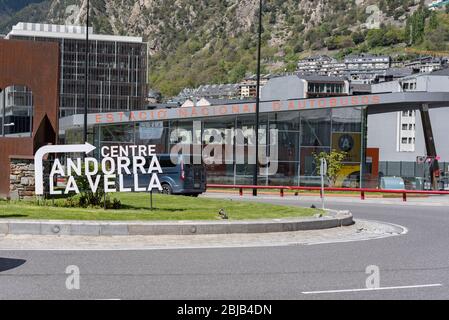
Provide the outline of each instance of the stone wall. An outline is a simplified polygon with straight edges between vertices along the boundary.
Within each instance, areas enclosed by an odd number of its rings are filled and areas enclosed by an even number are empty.
[[[34,157],[22,157],[12,156],[10,159],[10,191],[9,196],[11,200],[25,199],[34,197],[35,193],[35,176]],[[48,196],[49,190],[49,178],[52,162],[47,160],[43,160],[44,193]]]
[[[34,159],[18,158],[10,158],[10,198],[14,200],[21,199],[30,198],[34,196],[35,187],[34,168]]]

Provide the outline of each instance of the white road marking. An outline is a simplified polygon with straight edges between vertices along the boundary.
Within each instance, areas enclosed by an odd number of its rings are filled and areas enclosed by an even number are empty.
[[[421,285],[405,286],[387,287],[373,288],[355,289],[337,290],[317,291],[303,292],[301,293],[307,295],[316,294],[340,293],[360,292],[371,291],[395,290],[406,289],[422,288],[437,287],[441,287],[444,285],[440,284],[429,284],[425,285]]]

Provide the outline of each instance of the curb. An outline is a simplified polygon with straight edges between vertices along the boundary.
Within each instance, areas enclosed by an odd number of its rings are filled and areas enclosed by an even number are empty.
[[[310,218],[306,219],[279,219],[248,221],[221,221],[217,222],[205,221],[148,222],[114,222],[106,221],[102,222],[86,221],[46,221],[31,220],[27,221],[13,220],[6,220],[0,221],[0,235],[27,235],[104,236],[139,236],[162,235],[194,235],[260,233],[272,233],[327,229],[346,226],[354,224],[353,217],[351,213],[347,211],[328,211],[328,215],[323,217]]]

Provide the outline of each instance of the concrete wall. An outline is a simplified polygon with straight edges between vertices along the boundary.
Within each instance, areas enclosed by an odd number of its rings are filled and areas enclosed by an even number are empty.
[[[427,78],[422,80],[426,82],[426,90],[429,92],[448,92],[449,90],[449,76],[428,76],[422,78]]]
[[[261,96],[262,101],[281,100],[297,99],[301,99],[306,98],[306,81],[302,79],[295,75],[291,75],[293,76],[288,76],[276,78],[271,79],[262,89]]]
[[[415,152],[397,152],[398,134],[398,115],[396,112],[383,114],[369,115],[368,120],[368,147],[380,149],[380,161],[416,161],[416,157],[426,155],[426,150],[420,112],[416,112],[416,139]],[[449,135],[449,106],[448,108],[430,109],[430,115],[436,144],[437,152],[443,162],[449,162],[449,145],[448,141]]]
[[[381,93],[404,92],[401,86],[401,82],[416,79],[417,88],[410,91],[423,92],[449,92],[449,76],[431,75],[415,75],[417,76],[406,77],[406,78],[394,81],[375,84],[372,85],[372,94]]]
[[[374,94],[379,93],[383,93],[402,92],[401,87],[399,83],[399,81],[391,81],[389,82],[384,82],[376,84],[373,84],[371,87],[371,92]]]

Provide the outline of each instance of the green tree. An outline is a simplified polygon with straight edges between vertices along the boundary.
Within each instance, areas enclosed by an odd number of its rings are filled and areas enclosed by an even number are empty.
[[[422,42],[424,37],[425,29],[425,25],[426,19],[429,14],[429,10],[424,6],[420,6],[420,8],[416,11],[413,14],[407,21],[406,27],[406,31],[408,36],[409,44],[418,44]]]
[[[366,38],[367,43],[370,48],[374,48],[384,46],[390,46],[404,41],[404,32],[400,29],[390,25],[384,26],[380,29],[374,29],[369,31]]]
[[[357,31],[352,34],[352,38],[353,42],[357,45],[363,43],[365,40],[365,36],[361,31]]]
[[[327,176],[334,187],[338,178],[338,175],[343,166],[343,162],[347,157],[347,152],[333,150],[329,153],[325,152],[318,153],[313,155],[315,159],[315,163],[318,169],[318,173],[321,174],[320,170],[321,164],[321,159],[325,159],[327,162],[328,168],[327,172]]]
[[[75,176],[76,183],[79,188],[80,192],[79,206],[84,207],[95,206],[99,206],[101,205],[105,195],[104,186],[104,176],[100,174],[100,178],[97,190],[93,192],[90,187],[89,181],[86,175]],[[93,165],[89,165],[89,171],[94,171]],[[100,165],[97,172],[103,172]],[[82,168],[82,172],[85,172],[85,167],[83,163]],[[94,177],[91,178],[95,181]]]
[[[429,28],[430,30],[434,30],[437,29],[438,25],[439,25],[438,16],[436,12],[432,12],[429,19]]]
[[[384,45],[384,39],[385,41],[384,35],[384,31],[380,29],[372,29],[371,31],[370,29],[367,35],[366,40],[370,48],[372,48],[379,47]]]
[[[247,66],[243,65],[244,64],[238,63],[230,72],[230,74],[229,79],[231,83],[235,83],[239,81],[244,78],[247,71]]]

